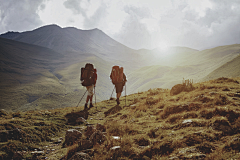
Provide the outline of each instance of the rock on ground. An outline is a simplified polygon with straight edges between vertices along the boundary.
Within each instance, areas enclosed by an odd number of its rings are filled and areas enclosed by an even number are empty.
[[[63,143],[63,147],[64,145],[68,146],[73,145],[78,139],[82,137],[82,133],[79,131],[75,129],[70,129],[66,131],[65,140],[64,144]]]

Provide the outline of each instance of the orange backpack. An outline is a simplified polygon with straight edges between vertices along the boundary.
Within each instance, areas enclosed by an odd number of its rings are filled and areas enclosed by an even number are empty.
[[[112,81],[113,84],[119,83],[123,82],[123,67],[115,66],[113,66],[112,69],[110,77]]]

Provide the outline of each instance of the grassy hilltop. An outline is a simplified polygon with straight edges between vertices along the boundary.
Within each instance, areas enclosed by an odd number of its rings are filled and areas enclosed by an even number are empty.
[[[81,150],[80,143],[76,142],[76,144],[68,147],[64,147],[65,134],[67,129],[76,129],[83,133],[83,136],[78,140],[87,139],[84,135],[88,124],[95,126],[98,122],[106,127],[105,135],[106,139],[103,143],[94,145],[89,149],[82,151],[90,155],[94,159],[181,159],[240,159],[240,91],[240,78],[229,79],[227,78],[219,78],[211,81],[193,84],[194,90],[189,92],[182,92],[174,96],[170,95],[170,90],[157,88],[127,96],[125,105],[125,96],[122,97],[120,107],[116,107],[116,102],[113,100],[107,100],[97,103],[95,107],[89,110],[86,122],[80,125],[73,125],[68,123],[65,115],[69,113],[77,113],[83,109],[83,106],[79,107],[69,107],[58,109],[8,113],[3,110],[0,113],[0,120],[1,138],[4,137],[5,130],[14,132],[18,131],[18,135],[5,141],[2,138],[0,144],[0,159],[8,159],[20,157],[24,159],[68,159],[77,151]],[[121,140],[114,140],[112,136],[119,136]],[[113,108],[118,108],[113,112],[106,112]],[[114,146],[118,146],[118,149],[113,149]]]

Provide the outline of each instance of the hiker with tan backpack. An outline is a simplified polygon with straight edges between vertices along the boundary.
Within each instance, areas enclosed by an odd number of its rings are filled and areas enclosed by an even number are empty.
[[[93,64],[89,63],[87,63],[84,68],[81,68],[81,73],[80,80],[82,84],[82,86],[85,86],[88,92],[87,99],[86,97],[86,102],[84,108],[84,110],[87,110],[88,108],[87,106],[90,99],[90,103],[89,108],[90,108],[94,107],[92,103],[93,96],[95,91],[93,93],[93,90],[95,90],[95,87],[97,79],[97,71],[98,70],[94,69]]]
[[[112,69],[110,76],[111,79],[113,84],[115,85],[116,95],[117,99],[116,100],[118,106],[120,103],[119,99],[121,95],[121,93],[123,90],[123,86],[125,86],[126,80],[127,82],[125,74],[123,72],[123,67],[115,66],[113,66]]]

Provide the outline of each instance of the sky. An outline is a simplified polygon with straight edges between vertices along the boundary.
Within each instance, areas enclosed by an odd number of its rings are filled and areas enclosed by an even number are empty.
[[[0,34],[10,31],[16,31],[21,32],[33,30],[45,25],[56,24],[62,27],[75,27],[79,29],[86,30],[97,28],[101,30],[115,40],[133,49],[165,49],[171,46],[182,46],[200,50],[225,45],[236,44],[240,44],[240,0],[0,0]]]

